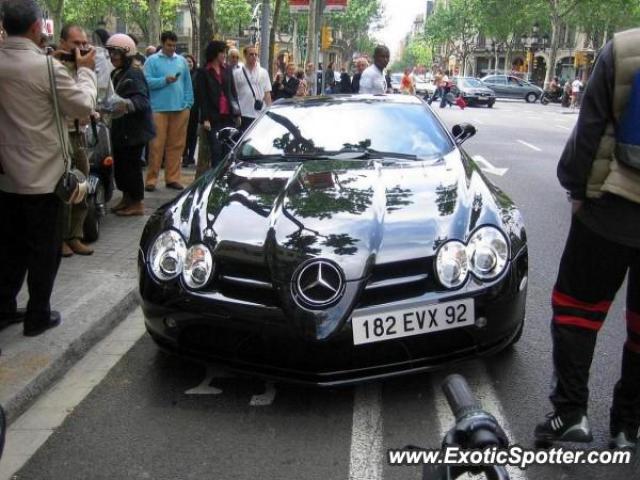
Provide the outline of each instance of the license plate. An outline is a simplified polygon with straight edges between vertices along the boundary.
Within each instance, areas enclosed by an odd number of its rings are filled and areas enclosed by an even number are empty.
[[[450,302],[415,306],[410,308],[393,309],[373,314],[365,314],[352,316],[352,325],[354,345],[364,344],[424,334],[469,326],[475,324],[474,305],[473,299],[466,299]]]

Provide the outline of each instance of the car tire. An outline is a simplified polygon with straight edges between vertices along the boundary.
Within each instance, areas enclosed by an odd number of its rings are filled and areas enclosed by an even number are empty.
[[[493,107],[495,103],[495,101],[490,101],[489,103],[488,101],[487,107],[489,108],[493,108]]]
[[[525,97],[525,101],[528,103],[535,103],[538,97],[534,92],[529,92]]]

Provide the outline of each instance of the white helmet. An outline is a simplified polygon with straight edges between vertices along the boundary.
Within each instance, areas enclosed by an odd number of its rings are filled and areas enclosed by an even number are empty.
[[[133,40],[130,36],[121,33],[117,33],[109,37],[106,43],[105,47],[108,49],[117,49],[122,51],[126,56],[131,57],[135,56],[137,53],[137,49],[135,44]]]

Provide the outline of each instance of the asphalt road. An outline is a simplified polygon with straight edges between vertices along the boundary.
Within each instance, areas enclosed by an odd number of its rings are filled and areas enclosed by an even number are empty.
[[[417,467],[390,467],[385,460],[385,450],[410,444],[435,448],[452,420],[437,386],[449,371],[336,390],[317,390],[285,385],[271,385],[245,378],[215,378],[205,381],[207,367],[161,355],[146,334],[126,353],[98,386],[83,400],[14,478],[23,479],[72,480],[77,479],[368,479],[415,479],[421,476]],[[526,328],[522,339],[513,350],[484,361],[468,362],[455,369],[466,375],[488,410],[504,421],[513,442],[532,447],[532,429],[550,408],[547,400],[550,378],[550,295],[570,219],[570,207],[555,177],[555,165],[577,117],[558,106],[499,101],[493,109],[478,108],[437,110],[447,125],[469,121],[477,126],[478,134],[464,145],[469,154],[482,157],[489,177],[512,197],[523,212],[529,235],[530,273]],[[600,336],[592,372],[590,416],[595,439],[589,448],[605,448],[608,440],[608,414],[611,392],[618,375],[624,333],[622,291]],[[534,466],[525,471],[511,470],[514,478],[541,479],[613,479],[624,475],[624,467],[580,466]],[[200,395],[190,389],[200,386]]]

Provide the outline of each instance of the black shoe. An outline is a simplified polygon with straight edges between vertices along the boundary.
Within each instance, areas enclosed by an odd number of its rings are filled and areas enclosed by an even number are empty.
[[[184,189],[184,186],[177,182],[173,182],[166,184],[166,186],[167,188],[180,191]]]
[[[640,430],[636,426],[626,425],[611,425],[611,439],[608,446],[612,449],[635,449],[640,435]]]
[[[593,439],[587,416],[581,412],[569,412],[564,414],[551,413],[547,415],[547,420],[537,425],[534,432],[536,443],[543,444],[547,444],[558,441],[588,443],[592,441]]]
[[[35,321],[25,320],[23,333],[25,337],[26,336],[31,337],[39,335],[49,329],[54,328],[61,324],[61,316],[59,312],[55,311],[51,311],[48,319],[44,321]]]
[[[12,324],[20,323],[24,321],[26,313],[26,309],[18,309],[14,312],[6,312],[0,313],[0,330]]]

